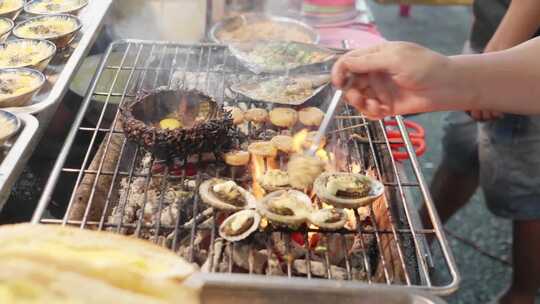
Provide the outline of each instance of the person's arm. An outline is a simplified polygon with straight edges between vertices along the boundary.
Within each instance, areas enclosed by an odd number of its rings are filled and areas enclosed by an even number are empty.
[[[490,40],[485,48],[484,52],[491,52],[503,50],[510,48],[529,40],[540,27],[540,0],[513,0],[504,16],[495,33]],[[493,111],[477,110],[473,110],[469,114],[477,120],[482,121],[494,119],[501,117],[502,113]]]
[[[540,0],[512,0],[510,5],[495,33],[488,43],[484,51],[485,52],[490,52],[504,50],[513,47],[530,39],[540,28]]]
[[[334,85],[341,87],[345,84],[347,78],[354,77],[353,85],[345,90],[345,98],[353,105],[370,117],[377,118],[392,114],[405,114],[434,111],[451,110],[479,110],[483,109],[520,114],[540,114],[540,37],[505,51],[477,55],[463,55],[447,57],[414,44],[399,42],[386,43],[372,48],[353,51],[343,56],[334,65],[332,76]]]
[[[475,56],[463,55],[451,57],[459,72],[463,77],[461,82],[464,89],[471,88],[473,99],[469,99],[471,109],[486,109],[519,114],[540,114],[540,38],[536,38],[508,50]]]

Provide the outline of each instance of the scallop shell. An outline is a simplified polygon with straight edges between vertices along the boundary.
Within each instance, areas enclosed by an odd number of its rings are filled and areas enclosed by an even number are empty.
[[[311,212],[313,212],[311,199],[304,193],[296,190],[280,190],[271,193],[265,196],[262,200],[257,203],[257,208],[260,214],[264,216],[273,222],[290,225],[298,225],[306,222]],[[300,204],[299,206],[294,206],[297,208],[293,210],[294,215],[280,215],[273,212],[269,209],[268,205],[273,198],[276,198],[284,194],[295,197],[299,200]]]
[[[350,208],[352,209],[367,205],[373,202],[384,194],[384,185],[379,181],[367,176],[361,174],[347,173],[323,173],[314,181],[314,188],[317,196],[324,202],[339,208]],[[371,188],[368,196],[359,198],[348,198],[338,197],[330,193],[327,188],[328,179],[332,176],[348,176],[352,175],[369,183]]]
[[[270,192],[292,188],[293,187],[289,184],[283,186],[279,186],[268,183],[265,182],[265,178],[264,177],[259,180],[260,185],[261,185],[265,190]],[[276,169],[272,169],[264,173],[264,175],[265,175],[274,170],[280,171],[282,170]],[[282,171],[283,173],[288,174],[286,171]]]
[[[343,228],[347,221],[347,213],[342,209],[332,209],[327,208],[323,209],[312,212],[309,217],[309,222],[314,225],[319,227],[325,230],[337,230]],[[332,211],[338,212],[340,216],[339,221],[333,222],[325,222]]]
[[[246,209],[255,208],[256,204],[256,198],[249,192],[243,188],[239,186],[238,187],[239,192],[243,195],[246,201],[246,205],[241,207],[230,204],[224,201],[215,195],[211,189],[217,182],[225,180],[215,178],[204,181],[199,188],[199,194],[203,202],[217,209],[222,210],[239,210]]]
[[[247,209],[249,210],[242,210],[235,213],[226,218],[222,223],[219,228],[219,235],[226,240],[233,242],[242,240],[246,238],[258,229],[261,220],[261,216],[254,210]],[[224,231],[225,227],[237,217],[245,215],[255,220],[250,227],[239,235],[233,236],[229,235]]]

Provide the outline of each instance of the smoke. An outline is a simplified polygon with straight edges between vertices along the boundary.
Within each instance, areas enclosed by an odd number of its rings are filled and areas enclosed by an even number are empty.
[[[113,40],[129,38],[151,40],[162,40],[189,43],[200,41],[204,36],[206,17],[206,0],[114,0],[107,24],[109,33]]]

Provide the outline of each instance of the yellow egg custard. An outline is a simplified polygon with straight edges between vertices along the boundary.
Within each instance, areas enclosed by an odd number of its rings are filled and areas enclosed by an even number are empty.
[[[79,9],[89,2],[86,0],[42,0],[38,1],[35,1],[28,5],[27,10],[28,12],[38,14],[48,14],[63,13],[68,12]]]
[[[9,23],[9,19],[1,18],[0,19],[0,35],[9,31],[11,28],[13,24],[10,21]]]
[[[79,25],[76,20],[76,19],[64,16],[44,16],[31,19],[21,24],[15,28],[13,33],[18,37],[29,39],[46,39],[61,36],[72,32],[77,29]]]
[[[0,46],[0,68],[9,68],[29,66],[35,65],[53,55],[55,51],[54,46],[53,46],[45,41],[27,40],[12,40]]]
[[[1,1],[0,2],[0,14],[2,14],[14,11],[21,8],[24,4],[24,1],[22,0],[3,0]]]
[[[7,71],[0,73],[0,100],[6,98],[14,96],[18,96],[32,91],[36,89],[42,85],[43,81],[37,74],[33,73],[26,69],[22,69],[17,71]]]

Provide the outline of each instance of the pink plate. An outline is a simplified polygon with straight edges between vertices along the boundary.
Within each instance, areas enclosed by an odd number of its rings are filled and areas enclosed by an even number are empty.
[[[321,37],[321,44],[326,46],[333,47],[341,48],[342,46],[341,41],[345,40],[349,41],[350,48],[363,48],[372,46],[386,41],[379,35],[375,34],[378,32],[374,29],[371,29],[374,33],[369,32],[365,30],[360,29],[348,28],[319,28],[318,31]]]

